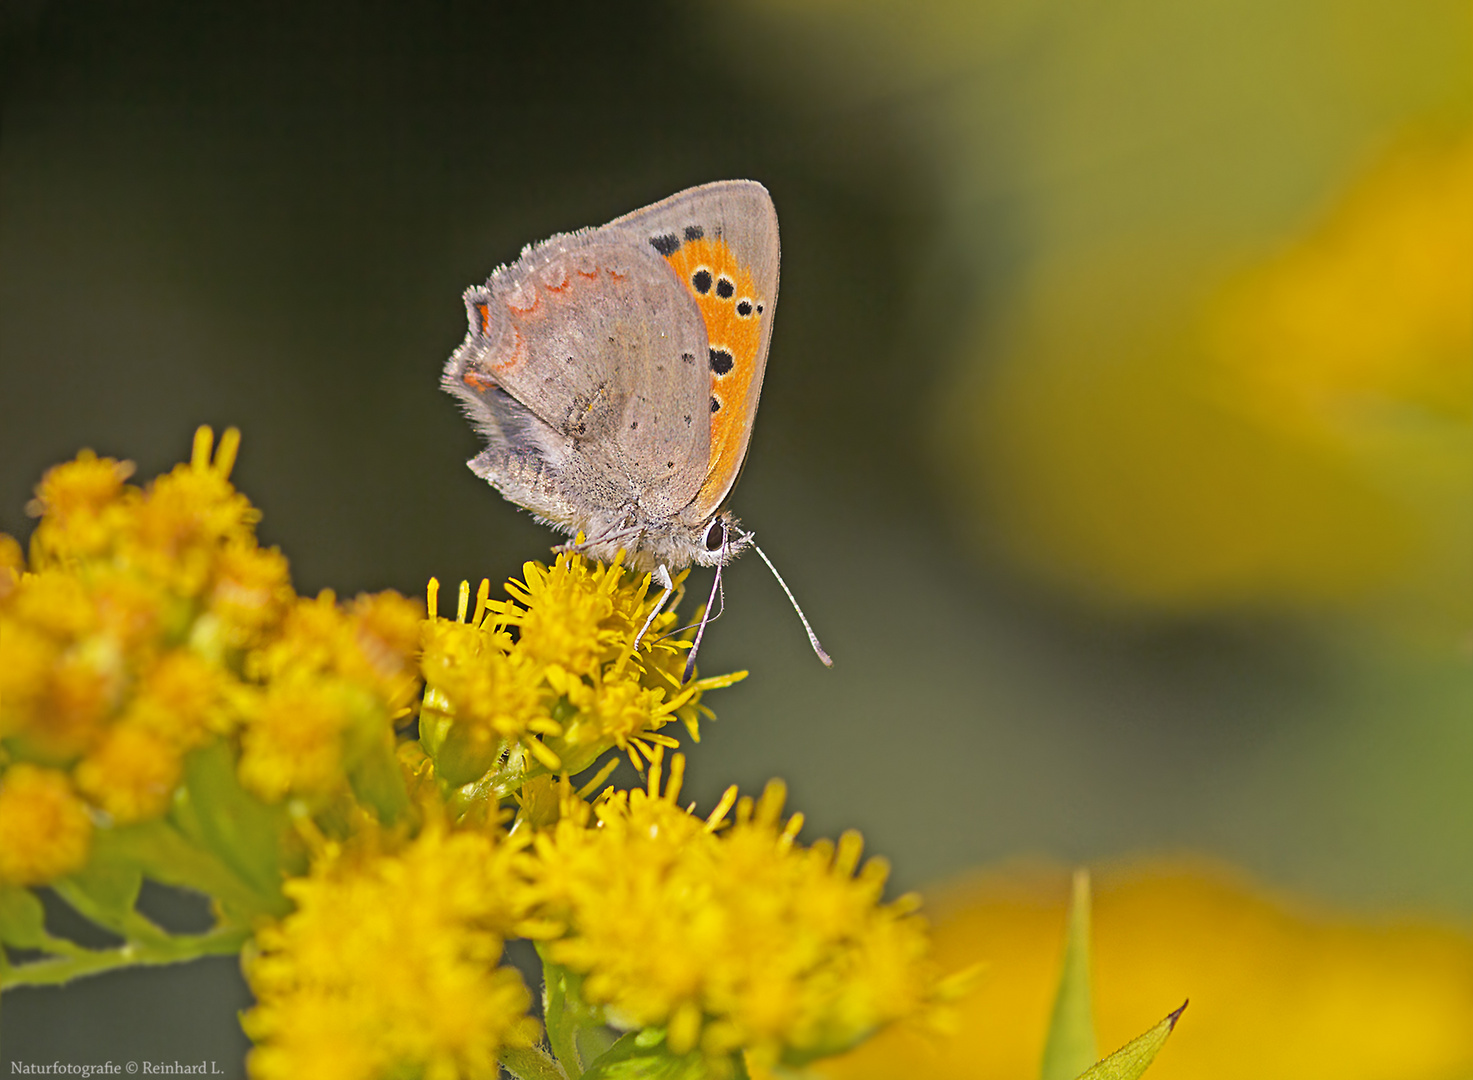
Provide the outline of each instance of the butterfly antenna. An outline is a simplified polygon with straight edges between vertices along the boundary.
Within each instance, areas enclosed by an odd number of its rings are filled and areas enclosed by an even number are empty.
[[[722,572],[724,568],[724,562],[718,562],[710,595],[697,629],[697,632],[688,655],[681,681],[683,685],[690,680],[694,670],[696,659],[706,627],[713,618],[711,612],[719,594],[721,598],[721,607],[724,611],[724,593],[721,589]],[[723,558],[725,553],[723,545]]]
[[[794,595],[771,560],[755,541],[753,534],[746,532],[745,537],[767,566],[783,590],[801,621],[815,654],[825,666],[832,667],[833,661],[823,648]]]

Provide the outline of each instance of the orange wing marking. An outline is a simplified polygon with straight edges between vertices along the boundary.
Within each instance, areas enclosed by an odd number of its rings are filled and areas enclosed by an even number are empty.
[[[743,441],[752,421],[747,401],[762,340],[761,308],[765,308],[765,298],[756,294],[750,268],[741,265],[726,243],[717,237],[688,240],[666,257],[696,301],[707,329],[711,355],[711,447],[706,480],[696,499],[703,506],[726,491],[739,467]]]
[[[541,299],[538,290],[533,286],[527,284],[518,288],[507,300],[507,304],[510,310],[519,315],[529,315],[536,311]]]
[[[512,326],[513,341],[511,353],[506,359],[498,363],[490,365],[490,370],[497,373],[506,372],[521,363],[526,358],[526,345],[525,340],[517,328]]]

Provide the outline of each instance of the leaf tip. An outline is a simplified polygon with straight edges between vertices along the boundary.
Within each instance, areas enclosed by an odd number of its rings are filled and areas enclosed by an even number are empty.
[[[1168,1031],[1174,1030],[1176,1024],[1187,1007],[1190,999],[1186,999],[1182,1005],[1168,1015],[1166,1019],[1169,1024]]]

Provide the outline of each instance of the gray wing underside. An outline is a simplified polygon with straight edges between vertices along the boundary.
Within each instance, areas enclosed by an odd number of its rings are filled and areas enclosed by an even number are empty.
[[[514,501],[556,523],[578,529],[637,505],[641,518],[667,517],[690,502],[701,485],[709,452],[707,341],[698,308],[668,265],[654,251],[617,231],[602,229],[560,236],[526,250],[518,261],[464,294],[470,326],[466,339],[447,364],[442,384],[459,399],[489,445],[470,465]]]

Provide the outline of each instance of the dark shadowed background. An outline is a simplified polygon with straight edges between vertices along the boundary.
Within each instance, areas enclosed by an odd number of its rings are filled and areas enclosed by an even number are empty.
[[[1416,17],[1345,3],[1056,3],[763,5],[720,11],[680,4],[6,3],[0,176],[0,530],[27,537],[25,503],[44,469],[83,448],[136,461],[144,479],[187,457],[196,424],[243,429],[236,482],[264,512],[260,535],[289,555],[298,591],[423,590],[427,578],[503,581],[554,541],[464,468],[478,442],[437,380],[465,330],[460,291],[547,234],[592,225],[709,179],[755,177],[772,191],[783,231],[781,303],[755,440],[734,507],[776,560],[837,662],[818,665],[777,587],[754,557],[731,569],[725,617],[707,634],[702,670],[751,669],[747,682],[707,699],[719,715],[692,756],[689,793],[707,806],[725,785],[785,777],[810,838],[857,826],[908,888],[1008,855],[1094,860],[1183,848],[1236,861],[1268,881],[1356,907],[1473,915],[1473,769],[1468,400],[1461,363],[1441,360],[1436,394],[1354,376],[1355,400],[1396,412],[1397,446],[1278,407],[1292,398],[1201,343],[1223,319],[1242,321],[1256,271],[1336,217],[1340,199],[1408,138],[1438,154],[1469,125],[1466,5],[1424,5]],[[239,1059],[246,1046],[233,1015],[248,999],[233,962],[217,961],[6,994],[0,1030],[6,1060]],[[1303,385],[1320,396],[1343,387],[1329,347]]]

